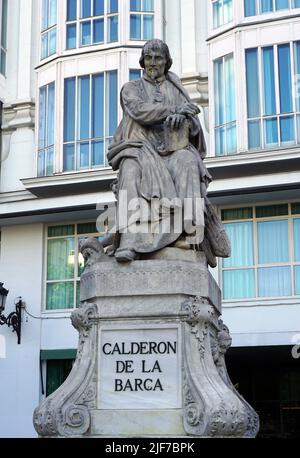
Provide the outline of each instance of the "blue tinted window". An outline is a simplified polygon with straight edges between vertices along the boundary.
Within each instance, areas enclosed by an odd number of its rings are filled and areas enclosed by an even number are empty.
[[[90,17],[91,15],[91,0],[81,0],[81,17],[83,18]]]
[[[263,49],[263,70],[264,92],[264,106],[265,114],[268,115],[272,114],[276,114],[276,105],[275,90],[274,67],[274,54],[273,47],[267,47]]]
[[[64,93],[64,141],[70,141],[75,140],[75,112],[76,114],[75,105],[75,78],[69,78],[65,80]]]
[[[113,42],[118,41],[118,16],[113,16],[108,18],[108,36],[107,38],[108,42]]]
[[[78,107],[80,114],[80,128],[79,130],[80,134],[78,139],[84,139],[89,138],[89,124],[90,102],[90,76],[82,77],[79,80],[80,93],[79,98],[79,107]]]
[[[260,96],[259,81],[258,58],[258,53],[257,48],[246,50],[246,70],[247,92],[247,99],[248,117],[251,118],[256,117],[260,115]]]
[[[275,9],[277,10],[288,9],[289,7],[289,0],[275,0]]]
[[[66,45],[67,49],[72,49],[76,48],[76,29],[77,25],[75,24],[68,24],[67,27],[67,41]]]
[[[109,130],[108,135],[110,136],[114,134],[117,127],[118,111],[118,92],[117,88],[118,84],[117,77],[117,71],[112,71],[108,73],[108,78],[109,106]]]
[[[93,10],[94,16],[99,16],[104,14],[104,0],[94,0],[94,12]]]
[[[93,95],[92,100],[92,137],[95,138],[99,137],[103,137],[104,133],[104,74],[101,74],[93,76],[92,81],[92,93]]]
[[[76,20],[77,16],[77,0],[67,0],[67,21]]]
[[[256,0],[244,0],[244,5],[245,15],[246,17],[251,16],[253,16],[257,14],[256,7]]]
[[[93,42],[95,43],[99,43],[104,42],[104,20],[102,19],[98,19],[93,22]]]
[[[280,109],[281,113],[293,112],[292,101],[292,90],[291,71],[290,44],[278,45],[278,57],[279,79],[280,103]]]

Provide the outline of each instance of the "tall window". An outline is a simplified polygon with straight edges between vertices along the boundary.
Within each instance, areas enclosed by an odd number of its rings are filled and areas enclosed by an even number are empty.
[[[48,176],[53,174],[54,150],[54,130],[55,108],[55,86],[54,82],[40,88],[39,97],[39,128],[38,151],[38,176]]]
[[[154,38],[154,0],[130,0],[130,40],[148,40]]]
[[[276,11],[292,9],[293,8],[300,8],[300,0],[244,0],[244,6],[245,16],[247,17]]]
[[[213,28],[217,28],[232,21],[233,19],[233,1],[231,0],[212,0],[213,16]]]
[[[82,256],[79,252],[79,241],[88,237],[102,238],[98,232],[95,223],[89,223],[72,224],[66,225],[48,227],[47,254],[47,268],[46,291],[46,310],[63,309],[71,309],[78,306],[80,302],[80,285],[79,280],[84,268],[84,261]]]
[[[249,150],[291,145],[300,142],[300,93],[299,89],[300,77],[300,42],[296,42],[261,48],[254,48],[246,50],[247,107],[248,121],[248,146]]]
[[[72,49],[81,46],[93,45],[94,44],[114,42],[118,41],[118,0],[67,0],[67,13],[66,36],[66,49]]]
[[[0,1],[0,9],[1,7],[0,14],[1,33],[0,54],[0,72],[4,77],[6,73],[6,65],[7,43],[7,16],[8,0],[2,0],[2,4],[0,0]]]
[[[110,71],[108,72],[65,79],[64,110],[64,148],[63,171],[70,171],[93,168],[94,167],[102,167],[106,165],[106,150],[113,135],[117,127],[118,117],[118,76],[117,71]]]
[[[57,31],[57,0],[42,0],[42,17],[41,40],[41,59],[43,59],[55,53],[56,53]]]
[[[266,297],[286,297],[300,294],[300,201],[299,203],[262,206],[223,210],[222,217],[225,229],[230,239],[232,247],[232,254],[230,258],[223,260],[223,291],[224,299],[234,299]]]
[[[235,153],[237,149],[236,130],[235,88],[234,65],[233,54],[229,54],[214,61],[214,77],[215,121],[215,151],[217,156],[227,155]]]

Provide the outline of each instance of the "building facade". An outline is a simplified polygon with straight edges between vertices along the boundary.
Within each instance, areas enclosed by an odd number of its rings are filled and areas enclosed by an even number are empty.
[[[79,304],[79,280],[84,263],[78,251],[79,240],[88,236],[101,237],[106,229],[95,224],[104,206],[114,201],[110,186],[116,175],[106,163],[106,150],[120,119],[119,93],[123,83],[140,76],[139,59],[143,42],[154,37],[164,39],[169,45],[174,62],[173,69],[181,78],[193,101],[201,107],[200,117],[208,147],[207,166],[214,180],[209,189],[209,197],[218,210],[232,243],[232,258],[222,261],[211,271],[223,290],[223,317],[232,334],[233,346],[228,355],[228,364],[233,382],[261,414],[264,436],[292,436],[299,433],[300,387],[300,368],[296,344],[300,331],[300,1],[294,0],[0,0],[1,47],[0,52],[1,148],[0,193],[0,221],[1,233],[0,278],[9,292],[5,314],[13,310],[15,299],[21,295],[27,307],[22,312],[21,345],[6,326],[0,328],[0,369],[3,398],[0,412],[2,437],[35,437],[31,414],[42,397],[51,393],[64,379],[70,370],[77,349],[77,334],[70,324],[70,312]]]

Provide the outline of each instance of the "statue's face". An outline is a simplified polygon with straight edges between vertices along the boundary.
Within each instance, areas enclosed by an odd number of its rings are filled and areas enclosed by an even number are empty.
[[[165,56],[163,52],[158,50],[147,50],[144,56],[144,64],[146,73],[150,78],[154,80],[164,75],[167,61]]]

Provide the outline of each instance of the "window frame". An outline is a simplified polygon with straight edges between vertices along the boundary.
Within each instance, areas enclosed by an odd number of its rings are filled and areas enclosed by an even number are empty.
[[[56,145],[55,139],[56,135],[56,115],[57,111],[56,109],[57,105],[56,100],[56,93],[57,85],[55,80],[49,82],[38,88],[38,92],[37,123],[38,127],[37,131],[37,135],[36,162],[36,169],[37,177],[40,178],[49,176],[53,176],[55,172]],[[47,138],[48,126],[48,113],[49,91],[49,86],[53,84],[54,90],[54,96],[53,119],[53,137],[54,143],[50,145],[47,145],[42,148],[40,148],[39,138],[40,134],[40,115],[41,117],[40,108],[40,104],[41,90],[46,88],[45,125],[45,138]],[[43,151],[46,156],[48,152],[51,148],[53,149],[52,168],[52,174],[48,175],[45,173],[39,176],[39,153]],[[46,173],[46,166],[44,161],[44,170]]]
[[[119,121],[119,105],[118,101],[119,87],[119,81],[120,73],[118,69],[110,69],[102,71],[86,74],[77,74],[73,76],[64,78],[63,87],[63,93],[62,97],[63,101],[62,141],[61,150],[62,151],[61,164],[61,173],[73,173],[85,171],[102,170],[109,168],[106,155],[107,151],[107,144],[113,137],[113,135],[106,135],[109,124],[108,120],[109,116],[109,103],[107,103],[107,98],[109,98],[108,83],[108,79],[107,74],[116,72],[117,86],[117,91],[116,95],[117,101],[117,128]],[[90,79],[89,101],[92,102],[92,78],[97,75],[101,75],[104,74],[104,94],[103,105],[104,109],[103,116],[103,137],[90,137],[86,139],[78,139],[79,122],[78,118],[80,117],[80,97],[79,88],[80,78],[89,77]],[[69,141],[64,140],[65,98],[65,80],[75,78],[75,116],[74,139]],[[103,141],[104,145],[103,147],[104,161],[103,165],[91,166],[91,155],[92,143],[96,141]],[[78,164],[78,147],[81,143],[89,143],[89,167],[79,167]],[[67,144],[71,145],[74,144],[74,156],[75,166],[73,170],[64,170],[64,149]],[[89,103],[89,131],[91,134],[92,126],[91,118],[92,108],[92,103]]]
[[[215,157],[222,158],[222,157],[233,156],[238,153],[238,125],[237,96],[237,83],[234,70],[234,100],[235,120],[233,121],[225,122],[221,124],[216,124],[216,113],[217,95],[215,90],[216,80],[215,64],[219,61],[222,61],[222,91],[224,95],[224,101],[223,114],[225,120],[226,114],[226,94],[227,96],[226,87],[226,71],[225,67],[226,59],[232,56],[233,62],[233,67],[235,70],[235,54],[233,51],[221,56],[214,59],[212,63],[213,73],[213,101],[212,105],[213,111],[213,126],[214,147]],[[216,132],[224,127],[225,130],[225,154],[217,154],[217,149]],[[227,131],[231,127],[235,127],[236,144],[236,148],[234,152],[228,152]]]
[[[79,258],[83,259],[79,249],[79,240],[82,238],[105,237],[105,231],[98,233],[92,232],[90,233],[86,232],[82,234],[78,234],[78,225],[90,223],[95,223],[90,219],[75,222],[73,221],[50,224],[45,225],[45,234],[44,241],[45,239],[44,259],[43,296],[42,313],[48,314],[68,313],[78,308],[80,304],[77,304],[77,300],[78,288],[80,284],[79,267]],[[74,273],[72,279],[48,280],[48,240],[64,239],[65,238],[74,238]],[[57,308],[53,309],[47,308],[47,285],[57,283],[73,283],[74,287],[73,300],[73,308]],[[75,226],[73,235],[58,236],[48,237],[48,229],[54,227],[68,226],[69,225]]]
[[[237,303],[244,303],[262,301],[266,302],[276,300],[284,301],[293,299],[298,300],[300,296],[300,292],[296,294],[295,276],[294,271],[296,266],[300,266],[300,261],[295,260],[294,219],[300,219],[300,212],[292,214],[292,204],[299,203],[299,199],[294,201],[264,202],[246,205],[225,206],[220,208],[220,216],[223,209],[226,210],[244,208],[252,208],[252,218],[226,220],[222,220],[223,225],[234,223],[251,222],[253,229],[253,239],[252,243],[253,257],[253,264],[248,266],[242,266],[224,267],[223,260],[220,259],[218,271],[219,282],[221,289],[224,295],[224,282],[223,271],[245,270],[250,269],[254,270],[255,292],[255,296],[251,297],[235,298],[225,299],[222,295],[222,300],[224,304]],[[263,222],[268,222],[271,221],[288,221],[287,241],[288,245],[288,256],[289,260],[285,262],[259,263],[258,227],[258,223]],[[288,266],[290,269],[291,295],[285,296],[259,296],[258,270],[261,268],[283,267]],[[285,215],[266,217],[257,217],[255,208],[263,206],[284,205],[288,205],[288,213]]]
[[[225,22],[224,18],[225,14],[224,9],[224,1],[226,0],[211,0],[211,22],[212,30],[216,30],[229,24],[233,22],[234,18],[234,2],[235,1],[231,0],[231,15],[229,20]],[[221,15],[222,19],[220,23],[221,24],[215,25],[214,16],[214,5],[219,3],[221,10]]]
[[[120,42],[120,0],[118,0],[118,12],[108,12],[108,2],[111,0],[104,0],[104,10],[103,14],[95,16],[93,14],[94,4],[93,0],[90,0],[91,4],[91,16],[82,18],[81,13],[82,0],[76,0],[77,4],[76,9],[76,19],[72,20],[68,20],[67,16],[68,12],[67,7],[67,0],[65,0],[65,4],[64,31],[64,47],[65,51],[69,51],[86,48],[90,46],[109,45],[114,44]],[[118,25],[117,29],[118,33],[117,41],[110,41],[108,38],[108,32],[109,30],[108,25],[110,17],[118,17]],[[91,38],[90,43],[86,44],[81,44],[81,24],[85,22],[90,22],[91,26]],[[93,26],[94,22],[103,19],[103,36],[104,40],[100,42],[94,42],[93,40],[94,30]],[[67,33],[68,25],[76,25],[76,43],[75,47],[67,48]]]
[[[144,0],[140,0],[141,2],[141,9],[139,10],[131,10],[131,0],[128,0],[129,4],[129,41],[143,42],[148,40],[151,39],[151,38],[144,38],[144,16],[151,16],[152,18],[153,36],[152,38],[155,38],[156,34],[156,26],[155,22],[156,12],[156,6],[155,4],[156,0],[153,0],[153,8],[151,11],[147,11],[143,9]],[[140,30],[140,38],[131,38],[131,16],[139,16],[140,18],[141,29]]]
[[[263,45],[256,47],[244,48],[244,55],[245,75],[246,75],[244,88],[246,96],[246,139],[247,151],[251,153],[259,152],[268,150],[283,149],[300,146],[300,105],[297,111],[296,90],[295,46],[298,42],[300,47],[300,40],[287,40],[282,42],[268,45]],[[247,76],[246,55],[247,51],[253,49],[257,49],[259,88],[259,107],[260,115],[256,117],[248,117],[247,84]],[[290,55],[290,68],[292,95],[291,93],[293,111],[281,113],[280,94],[278,47],[283,45],[289,45]],[[263,68],[263,49],[273,47],[274,65],[274,80],[275,94],[276,114],[264,115],[265,108],[264,104],[265,96]],[[293,117],[294,140],[289,142],[283,142],[281,137],[280,118]],[[276,118],[277,124],[278,142],[273,144],[266,143],[266,135],[265,120]],[[259,121],[260,131],[260,147],[250,149],[249,138],[249,122]],[[299,128],[297,125],[297,118],[299,118]]]
[[[44,0],[41,2],[40,11],[40,61],[43,61],[57,54],[58,40],[58,0],[54,0],[56,3],[56,20],[54,24],[50,25],[47,22],[47,26],[44,30],[43,28],[44,2],[45,1],[47,2],[47,8],[48,10],[47,15],[48,19],[50,15],[51,0]],[[49,47],[50,39],[50,34],[55,30],[55,50],[52,52],[50,52],[50,45]],[[47,40],[47,52],[45,56],[43,56],[43,37],[46,36]]]

